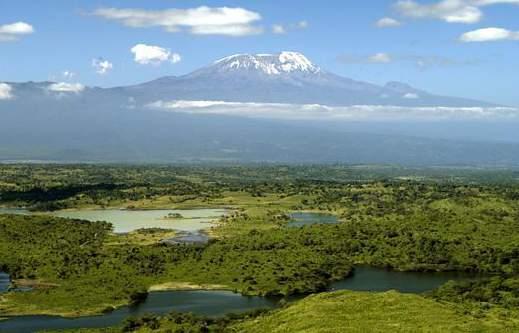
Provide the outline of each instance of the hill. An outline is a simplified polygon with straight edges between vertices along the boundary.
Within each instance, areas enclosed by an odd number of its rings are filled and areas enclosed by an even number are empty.
[[[245,321],[232,327],[237,332],[274,333],[296,332],[300,333],[385,332],[502,332],[517,330],[518,326],[513,328],[503,321],[487,319],[478,319],[459,313],[451,306],[430,300],[418,295],[402,294],[393,291],[382,293],[376,293],[341,291],[315,295],[307,298],[288,307],[252,320]]]

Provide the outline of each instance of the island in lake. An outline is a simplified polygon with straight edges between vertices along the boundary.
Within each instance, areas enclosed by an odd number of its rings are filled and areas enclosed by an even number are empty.
[[[168,213],[167,215],[162,218],[170,220],[180,219],[184,219],[185,218],[182,214],[178,213]]]

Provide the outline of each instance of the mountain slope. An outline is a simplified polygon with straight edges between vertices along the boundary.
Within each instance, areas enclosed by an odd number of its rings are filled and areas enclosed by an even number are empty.
[[[278,54],[260,54],[256,55],[244,54],[230,56],[219,60],[209,66],[180,77],[165,77],[146,83],[131,87],[117,88],[143,103],[147,103],[158,100],[215,100],[233,102],[250,102],[304,104],[320,104],[333,106],[362,105],[434,106],[468,107],[473,106],[490,106],[490,103],[459,98],[438,96],[419,90],[398,82],[389,82],[385,87],[346,78],[324,71],[301,54],[294,52],[282,52]]]

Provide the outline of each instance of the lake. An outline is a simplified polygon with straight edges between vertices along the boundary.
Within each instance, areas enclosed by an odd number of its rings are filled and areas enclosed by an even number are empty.
[[[260,297],[248,297],[226,291],[168,291],[166,292],[152,292],[144,302],[134,306],[121,308],[111,313],[103,315],[71,319],[53,316],[27,316],[13,317],[5,321],[0,321],[0,332],[11,333],[23,333],[46,329],[89,328],[96,328],[117,325],[129,316],[151,313],[162,314],[173,311],[184,312],[190,312],[201,315],[218,316],[233,312],[241,312],[261,308],[273,308],[277,306],[279,299]],[[452,279],[457,280],[475,277],[464,273],[399,272],[370,267],[357,267],[352,277],[334,283],[330,286],[330,290],[381,291],[394,290],[411,293],[419,293],[437,288],[442,284]],[[301,297],[293,297],[297,299]]]
[[[133,210],[111,209],[100,209],[98,210],[81,209],[77,210],[65,210],[46,213],[50,215],[59,217],[92,221],[105,221],[111,223],[114,227],[114,232],[119,233],[125,233],[144,228],[156,228],[171,229],[188,232],[195,232],[209,227],[211,223],[217,220],[226,213],[226,209],[189,209],[167,210]],[[30,214],[31,212],[21,209],[0,208],[0,214]],[[165,218],[170,214],[180,214],[183,218]]]
[[[13,317],[5,321],[0,321],[0,332],[7,333],[28,333],[45,329],[50,330],[81,328],[100,328],[120,324],[126,317],[143,315],[147,313],[164,314],[173,311],[194,313],[209,316],[219,316],[229,313],[237,313],[262,308],[270,308],[276,306],[276,301],[261,297],[247,297],[227,291],[167,291],[168,292],[151,292],[145,301],[135,306],[121,308],[105,315],[84,317],[72,319],[54,316],[25,316]]]
[[[402,272],[366,266],[356,267],[352,277],[335,282],[330,285],[331,290],[379,291],[396,290],[403,293],[421,293],[435,289],[450,280],[458,280],[476,278],[477,276],[473,274],[462,272]]]
[[[0,293],[7,292],[10,286],[10,282],[9,275],[3,272],[0,272]]]
[[[290,220],[286,226],[293,227],[301,227],[310,225],[321,224],[335,224],[339,223],[338,218],[334,215],[322,213],[308,212],[294,212],[289,214]]]

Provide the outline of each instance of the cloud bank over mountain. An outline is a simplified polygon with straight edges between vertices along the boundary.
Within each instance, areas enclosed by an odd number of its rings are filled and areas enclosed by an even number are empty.
[[[228,115],[255,118],[281,119],[288,120],[300,120],[371,121],[435,121],[458,120],[506,120],[510,119],[519,120],[519,109],[506,107],[417,107],[370,105],[336,106],[329,106],[317,104],[256,103],[229,102],[219,101],[197,101],[176,100],[172,101],[158,101],[148,104],[146,108],[171,112],[195,114]]]
[[[0,100],[5,100],[13,98],[11,85],[4,83],[0,83]]]

